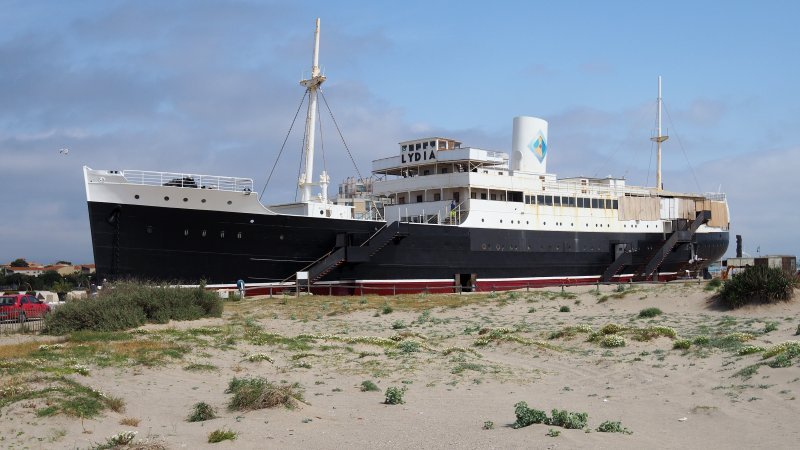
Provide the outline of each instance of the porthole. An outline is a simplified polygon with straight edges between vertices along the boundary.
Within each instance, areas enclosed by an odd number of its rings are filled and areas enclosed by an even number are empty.
[[[503,221],[504,220],[500,219],[500,223],[503,223]]]
[[[169,201],[169,196],[165,196],[164,199],[165,201]]]
[[[220,232],[220,238],[224,238],[225,236],[225,231],[223,230],[221,231]]]
[[[189,235],[189,231],[190,230],[186,229],[184,231],[184,236],[188,236]]]
[[[183,198],[183,202],[188,202],[188,198]]]
[[[481,249],[484,250],[486,250],[488,246],[486,246],[488,245],[484,243],[481,245]]]
[[[482,222],[486,221],[482,218],[481,221]]]
[[[323,215],[324,213],[321,209],[319,212],[320,215]]]
[[[228,200],[230,201],[227,201],[227,204],[230,205],[232,204],[232,201]]]
[[[570,226],[574,226],[574,223],[571,223]]]
[[[140,197],[137,193],[134,197],[135,199],[139,199]]]
[[[206,237],[207,233],[207,231],[206,230],[202,230],[201,235],[202,237]]]
[[[530,224],[529,223],[529,221],[526,221],[526,225]]]
[[[501,245],[500,244],[496,244],[496,250],[500,251],[499,250],[501,249]]]
[[[544,223],[543,221],[543,225],[546,225],[547,224],[546,220]]]
[[[254,222],[253,218],[252,220],[251,218],[250,223],[253,224]]]
[[[241,239],[242,237],[242,232],[238,232],[237,235],[237,239]]]
[[[284,235],[281,234],[279,237],[280,240],[284,240]]]
[[[148,234],[152,234],[153,230],[153,227],[149,225],[146,227],[146,231]]]
[[[201,203],[206,203],[206,199],[201,199]]]

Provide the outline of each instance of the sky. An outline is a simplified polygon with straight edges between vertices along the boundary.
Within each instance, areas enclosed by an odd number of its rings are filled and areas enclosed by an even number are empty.
[[[508,152],[513,116],[530,115],[549,121],[548,171],[563,176],[621,176],[636,185],[654,185],[655,159],[650,137],[654,135],[658,75],[663,77],[664,129],[671,137],[664,145],[664,184],[671,191],[727,193],[731,217],[731,235],[743,234],[745,253],[754,254],[800,254],[798,193],[800,109],[800,42],[796,29],[800,1],[675,1],[663,3],[619,0],[542,2],[536,1],[455,2],[405,0],[401,2],[349,1],[328,2],[91,0],[77,2],[0,0],[0,168],[4,182],[0,194],[5,220],[0,221],[0,263],[21,257],[44,263],[65,260],[86,264],[93,260],[82,168],[154,170],[253,178],[260,192],[288,133],[289,138],[262,201],[267,204],[294,200],[300,158],[304,110],[289,133],[305,90],[297,82],[310,73],[315,18],[321,18],[320,66],[327,77],[322,91],[356,163],[354,168],[323,102],[320,109],[325,160],[317,159],[316,168],[327,167],[334,187],[349,175],[369,175],[372,160],[397,154],[399,141],[432,136],[452,137],[470,146]]]

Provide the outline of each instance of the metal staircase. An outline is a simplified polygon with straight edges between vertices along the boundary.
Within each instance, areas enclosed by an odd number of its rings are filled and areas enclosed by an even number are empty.
[[[371,258],[390,243],[408,236],[408,223],[391,222],[386,224],[360,245],[348,245],[348,236],[344,234],[337,236],[337,243],[334,249],[302,270],[308,272],[309,282],[314,283],[339,266],[346,263],[354,263],[369,262]],[[295,277],[291,276],[287,281]]]
[[[650,257],[642,270],[634,275],[639,279],[649,279],[657,270],[677,244],[691,242],[693,237],[700,225],[711,219],[711,211],[698,211],[696,217],[685,230],[676,229]]]
[[[625,243],[615,244],[615,260],[606,269],[601,278],[601,282],[608,282],[620,271],[623,266],[632,262],[632,257],[629,244]]]

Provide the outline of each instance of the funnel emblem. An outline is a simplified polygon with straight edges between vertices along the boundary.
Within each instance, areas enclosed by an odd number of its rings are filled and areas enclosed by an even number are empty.
[[[547,145],[544,137],[540,131],[538,138],[532,139],[528,146],[537,158],[540,163],[543,161],[547,154]]]

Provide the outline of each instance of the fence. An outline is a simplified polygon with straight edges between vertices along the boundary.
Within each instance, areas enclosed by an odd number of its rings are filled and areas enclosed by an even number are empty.
[[[44,328],[44,319],[41,317],[30,317],[30,311],[25,311],[21,308],[17,308],[5,306],[0,309],[0,334],[25,333],[40,333]]]

